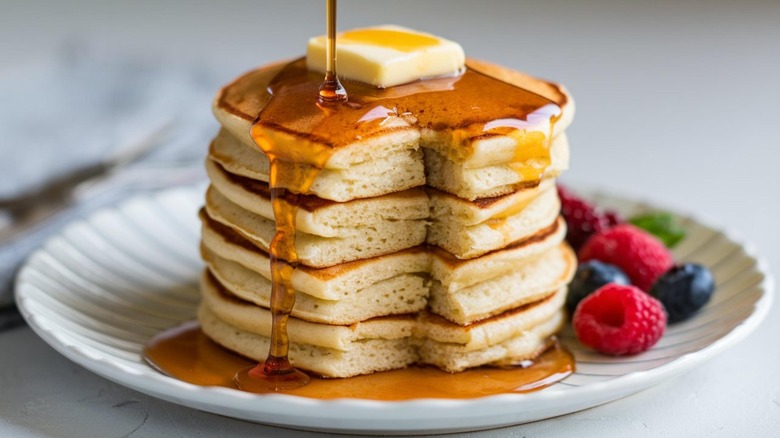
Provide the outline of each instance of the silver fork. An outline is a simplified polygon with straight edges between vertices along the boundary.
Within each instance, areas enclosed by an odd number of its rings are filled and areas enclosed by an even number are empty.
[[[138,161],[166,138],[173,124],[173,120],[168,120],[152,129],[140,140],[120,148],[100,162],[79,168],[47,183],[35,190],[10,198],[0,199],[0,213],[4,214],[7,225],[0,229],[0,247],[25,235],[27,231],[31,230],[70,207],[77,201],[83,199],[91,187],[96,185],[113,173],[131,163]]]

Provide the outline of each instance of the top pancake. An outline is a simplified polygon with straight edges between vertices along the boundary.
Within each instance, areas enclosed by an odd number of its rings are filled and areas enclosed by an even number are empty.
[[[486,117],[500,116],[502,121],[526,116],[527,122],[521,130],[544,131],[543,136],[550,135],[549,125],[544,129],[545,115],[537,113],[542,102],[550,102],[560,106],[560,112],[551,134],[555,138],[568,126],[573,116],[574,104],[564,88],[502,67],[470,59],[466,64],[473,73],[468,77],[477,84],[488,79],[496,87],[495,91],[525,93],[533,105],[509,101],[498,96],[481,96],[488,93],[468,93],[464,96],[451,96],[446,93],[431,93],[431,107],[416,114],[402,112],[403,108],[388,110],[375,116],[382,121],[356,132],[353,124],[332,130],[344,133],[335,137],[322,138],[315,135],[307,137],[307,141],[320,141],[335,151],[323,167],[331,169],[343,169],[355,164],[383,157],[408,147],[408,142],[418,137],[423,147],[435,148],[437,152],[467,168],[477,168],[517,160],[517,139],[501,130],[488,129]],[[251,71],[225,87],[218,93],[213,106],[216,117],[227,130],[245,144],[255,145],[248,133],[256,117],[269,101],[268,86],[278,73],[292,64],[279,63]],[[300,116],[300,120],[289,126],[269,126],[292,135],[309,134],[307,123],[311,123],[305,114]],[[422,87],[442,87],[443,91],[458,86],[460,78],[449,78],[447,83],[423,81],[415,85],[414,93],[419,93]],[[404,85],[387,89],[403,98]],[[465,99],[462,105],[459,100],[447,103],[446,99]],[[363,118],[373,114],[371,109]],[[352,83],[349,87],[360,87]],[[552,111],[548,108],[541,113]]]

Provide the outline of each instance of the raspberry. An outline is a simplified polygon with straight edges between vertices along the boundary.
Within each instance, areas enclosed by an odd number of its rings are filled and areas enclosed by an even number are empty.
[[[645,291],[649,291],[653,284],[659,277],[673,266],[672,256],[662,242],[650,234],[630,224],[621,224],[594,235],[583,245],[579,252],[579,261],[596,260],[617,266],[626,273],[631,280],[632,284]]]
[[[611,227],[615,226],[624,222],[624,221],[620,215],[616,212],[611,210],[606,210],[605,212],[605,216],[609,227]]]
[[[576,335],[582,343],[602,353],[612,355],[624,355],[640,353],[652,347],[664,333],[667,318],[662,305],[659,301],[635,287],[615,284],[607,284],[581,301],[576,310],[573,319],[573,325]]]
[[[593,260],[579,264],[577,268],[576,274],[569,284],[566,305],[571,317],[580,301],[603,286],[609,283],[614,283],[626,285],[630,285],[630,279],[618,268],[612,265],[606,264],[596,260]]]
[[[561,213],[566,221],[568,229],[566,239],[575,250],[579,249],[586,240],[593,234],[611,227],[622,221],[616,213],[612,211],[606,211],[583,200],[565,188],[558,185],[558,194],[561,201]]]

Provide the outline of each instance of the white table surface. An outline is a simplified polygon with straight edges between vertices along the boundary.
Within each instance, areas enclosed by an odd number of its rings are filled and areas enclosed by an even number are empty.
[[[780,109],[780,1],[670,1],[648,2],[592,1],[340,1],[340,28],[393,22],[436,33],[461,42],[468,55],[497,62],[566,84],[575,96],[578,113],[569,132],[572,148],[572,168],[563,179],[572,186],[595,186],[667,204],[702,216],[754,242],[775,271],[780,257]],[[21,68],[34,67],[61,49],[65,41],[93,40],[122,49],[145,51],[169,62],[204,62],[215,66],[226,81],[252,66],[303,53],[307,36],[324,32],[324,1],[102,1],[1,1],[0,6],[0,78]],[[780,311],[777,300],[766,322],[748,339],[692,372],[625,399],[571,415],[522,426],[458,435],[479,438],[513,436],[777,436],[780,431]],[[151,398],[98,377],[57,354],[26,327],[0,333],[0,436],[145,437],[246,436],[313,437],[319,434],[268,427],[216,416]]]

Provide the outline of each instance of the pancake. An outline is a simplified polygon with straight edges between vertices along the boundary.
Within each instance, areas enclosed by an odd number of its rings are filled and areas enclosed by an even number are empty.
[[[449,293],[494,278],[513,272],[516,266],[543,253],[548,250],[561,244],[566,234],[566,224],[562,218],[558,218],[556,222],[532,236],[512,243],[501,249],[487,253],[477,258],[462,260],[439,248],[430,249],[431,259],[431,265],[430,270],[432,277],[438,281]]]
[[[413,313],[424,309],[427,303],[428,291],[425,277],[415,273],[404,273],[381,280],[360,289],[356,289],[335,299],[327,300],[295,290],[295,305],[292,311],[292,316],[304,320],[329,324],[346,325],[381,316]],[[270,280],[238,263],[222,258],[203,245],[200,252],[214,278],[232,295],[269,309],[272,285]]]
[[[411,220],[386,220],[350,228],[344,228],[338,237],[324,237],[297,230],[295,244],[300,263],[313,267],[324,267],[395,252],[423,244],[426,234],[426,222],[423,218]],[[243,209],[230,201],[212,186],[206,193],[206,212],[210,218],[231,228],[267,253],[276,230],[274,221]]]
[[[291,280],[294,289],[310,296],[324,300],[339,300],[374,284],[399,275],[425,273],[430,270],[430,256],[422,248],[416,247],[390,254],[341,264],[332,267],[316,268],[299,265],[294,269]],[[202,245],[221,258],[237,263],[244,267],[257,273],[267,280],[271,280],[269,255],[231,229],[211,219],[202,210],[201,214],[202,228]]]
[[[469,200],[432,188],[427,190],[430,199],[431,217],[455,221],[465,226],[480,224],[490,219],[505,218],[520,212],[540,194],[553,187],[555,183],[553,179],[545,179],[540,182],[517,190],[510,194],[501,196],[480,198],[475,200]]]
[[[221,89],[217,94],[212,104],[212,110],[220,125],[243,143],[250,147],[256,147],[250,135],[250,129],[258,113],[264,108],[270,97],[266,90],[271,81],[290,61],[272,64],[246,73]],[[361,139],[339,148],[332,154],[324,165],[324,169],[346,169],[354,165],[367,162],[390,155],[396,152],[412,148],[419,143],[419,130],[413,127],[408,118],[404,116],[389,117],[383,125],[383,136]]]
[[[514,264],[512,272],[485,280],[469,286],[454,290],[450,290],[437,280],[432,282],[428,304],[430,311],[460,325],[466,325],[496,315],[513,308],[544,299],[567,284],[573,276],[576,269],[576,257],[567,244],[560,244],[535,257],[530,257]]]
[[[452,215],[453,210],[448,208],[438,208],[440,204],[434,203],[432,223],[428,230],[426,241],[430,244],[438,246],[461,259],[473,258],[504,247],[512,243],[532,236],[556,222],[560,211],[560,202],[554,187],[548,187],[527,201],[527,205],[519,211],[506,217],[498,216],[473,225],[466,225],[456,216]]]
[[[492,164],[477,168],[466,168],[462,164],[452,160],[432,149],[425,147],[424,152],[427,185],[472,201],[481,198],[493,197],[509,194],[533,184],[539,180],[526,180],[520,171],[518,163],[509,161]],[[563,134],[554,139],[550,147],[551,163],[544,174],[544,178],[554,178],[568,168],[569,158],[569,147],[567,137]]]
[[[432,127],[418,127],[413,115],[385,116],[383,123],[366,137],[361,136],[344,144],[322,144],[333,151],[323,169],[346,169],[359,164],[383,159],[399,151],[415,149],[417,144],[427,149],[426,158],[428,184],[468,199],[510,193],[518,184],[529,183],[527,179],[517,177],[524,172],[517,168],[536,165],[518,159],[516,138],[511,135],[486,134],[481,128],[473,132],[468,130],[462,135],[456,135],[446,130],[440,131]],[[213,105],[214,114],[223,127],[245,145],[255,147],[249,134],[251,125],[270,97],[266,91],[268,83],[288,64],[278,63],[247,73],[222,89],[215,98]],[[520,134],[538,132],[557,139],[551,151],[552,165],[549,170],[549,176],[554,176],[568,164],[568,144],[561,135],[573,118],[574,102],[562,86],[537,79],[496,65],[469,59],[467,67],[533,92],[556,103],[562,111],[552,129],[533,125],[533,117],[529,117],[529,127]],[[286,131],[276,132],[283,141],[296,141],[294,135]],[[481,179],[467,171],[480,168]],[[514,180],[507,173],[515,173]],[[317,143],[316,139],[305,139]]]
[[[429,218],[429,206],[427,194],[421,189],[410,189],[380,197],[356,199],[350,202],[335,202],[308,195],[292,198],[284,201],[294,203],[299,207],[296,216],[296,230],[323,237],[347,237],[354,234],[356,229],[388,222],[421,220]],[[213,162],[208,161],[205,166],[214,189],[210,189],[207,197],[221,198],[245,210],[270,220],[274,219],[268,184],[230,174]]]
[[[562,310],[557,310],[553,316],[529,326],[523,331],[510,338],[477,350],[469,350],[458,344],[425,340],[419,350],[419,362],[436,366],[448,372],[459,372],[470,368],[487,365],[498,366],[513,366],[528,360],[532,360],[541,354],[549,347],[550,337],[562,329],[566,321],[565,314]]]
[[[435,365],[447,371],[454,372],[470,367],[488,364],[513,363],[533,358],[546,347],[549,336],[559,329],[564,320],[561,308],[567,290],[563,288],[542,301],[524,306],[469,326],[456,325],[438,317],[422,313],[417,316],[395,316],[376,318],[350,325],[332,325],[309,322],[294,318],[289,318],[290,359],[294,366],[330,377],[347,377],[406,366],[419,361]],[[199,319],[205,333],[218,343],[238,353],[256,360],[262,360],[268,351],[271,322],[271,311],[222,293],[210,275],[204,273],[202,280],[204,299],[199,310]]]
[[[310,190],[312,194],[324,199],[343,202],[359,198],[373,197],[421,186],[425,183],[422,154],[416,142],[410,142],[407,149],[401,149],[381,158],[354,164],[344,169],[322,169]],[[256,146],[247,145],[223,128],[212,143],[209,150],[209,158],[215,162],[230,173],[268,183],[269,161],[263,152]]]
[[[325,377],[349,377],[381,371],[403,368],[415,362],[418,356],[415,348],[409,343],[407,338],[395,339],[388,339],[379,336],[363,338],[358,342],[353,342],[349,350],[341,350],[293,341],[289,345],[289,358],[291,365]],[[198,319],[204,333],[216,342],[226,348],[256,361],[265,360],[270,346],[270,338],[245,329],[239,328],[221,319],[205,305],[201,304],[198,313]]]
[[[400,315],[372,319],[349,325],[338,325],[314,323],[291,317],[288,322],[289,335],[291,342],[318,346],[337,350],[346,351],[356,342],[371,338],[398,339],[411,336],[415,323],[415,318],[408,315]],[[205,271],[201,278],[203,294],[203,303],[221,319],[241,329],[270,336],[272,316],[269,310],[228,294],[209,272]]]
[[[500,343],[528,330],[558,313],[566,297],[567,289],[565,286],[553,291],[544,299],[511,309],[493,317],[484,319],[465,326],[455,324],[434,314],[422,313],[417,320],[414,333],[415,337],[439,343],[457,345],[462,352],[479,350]]]

